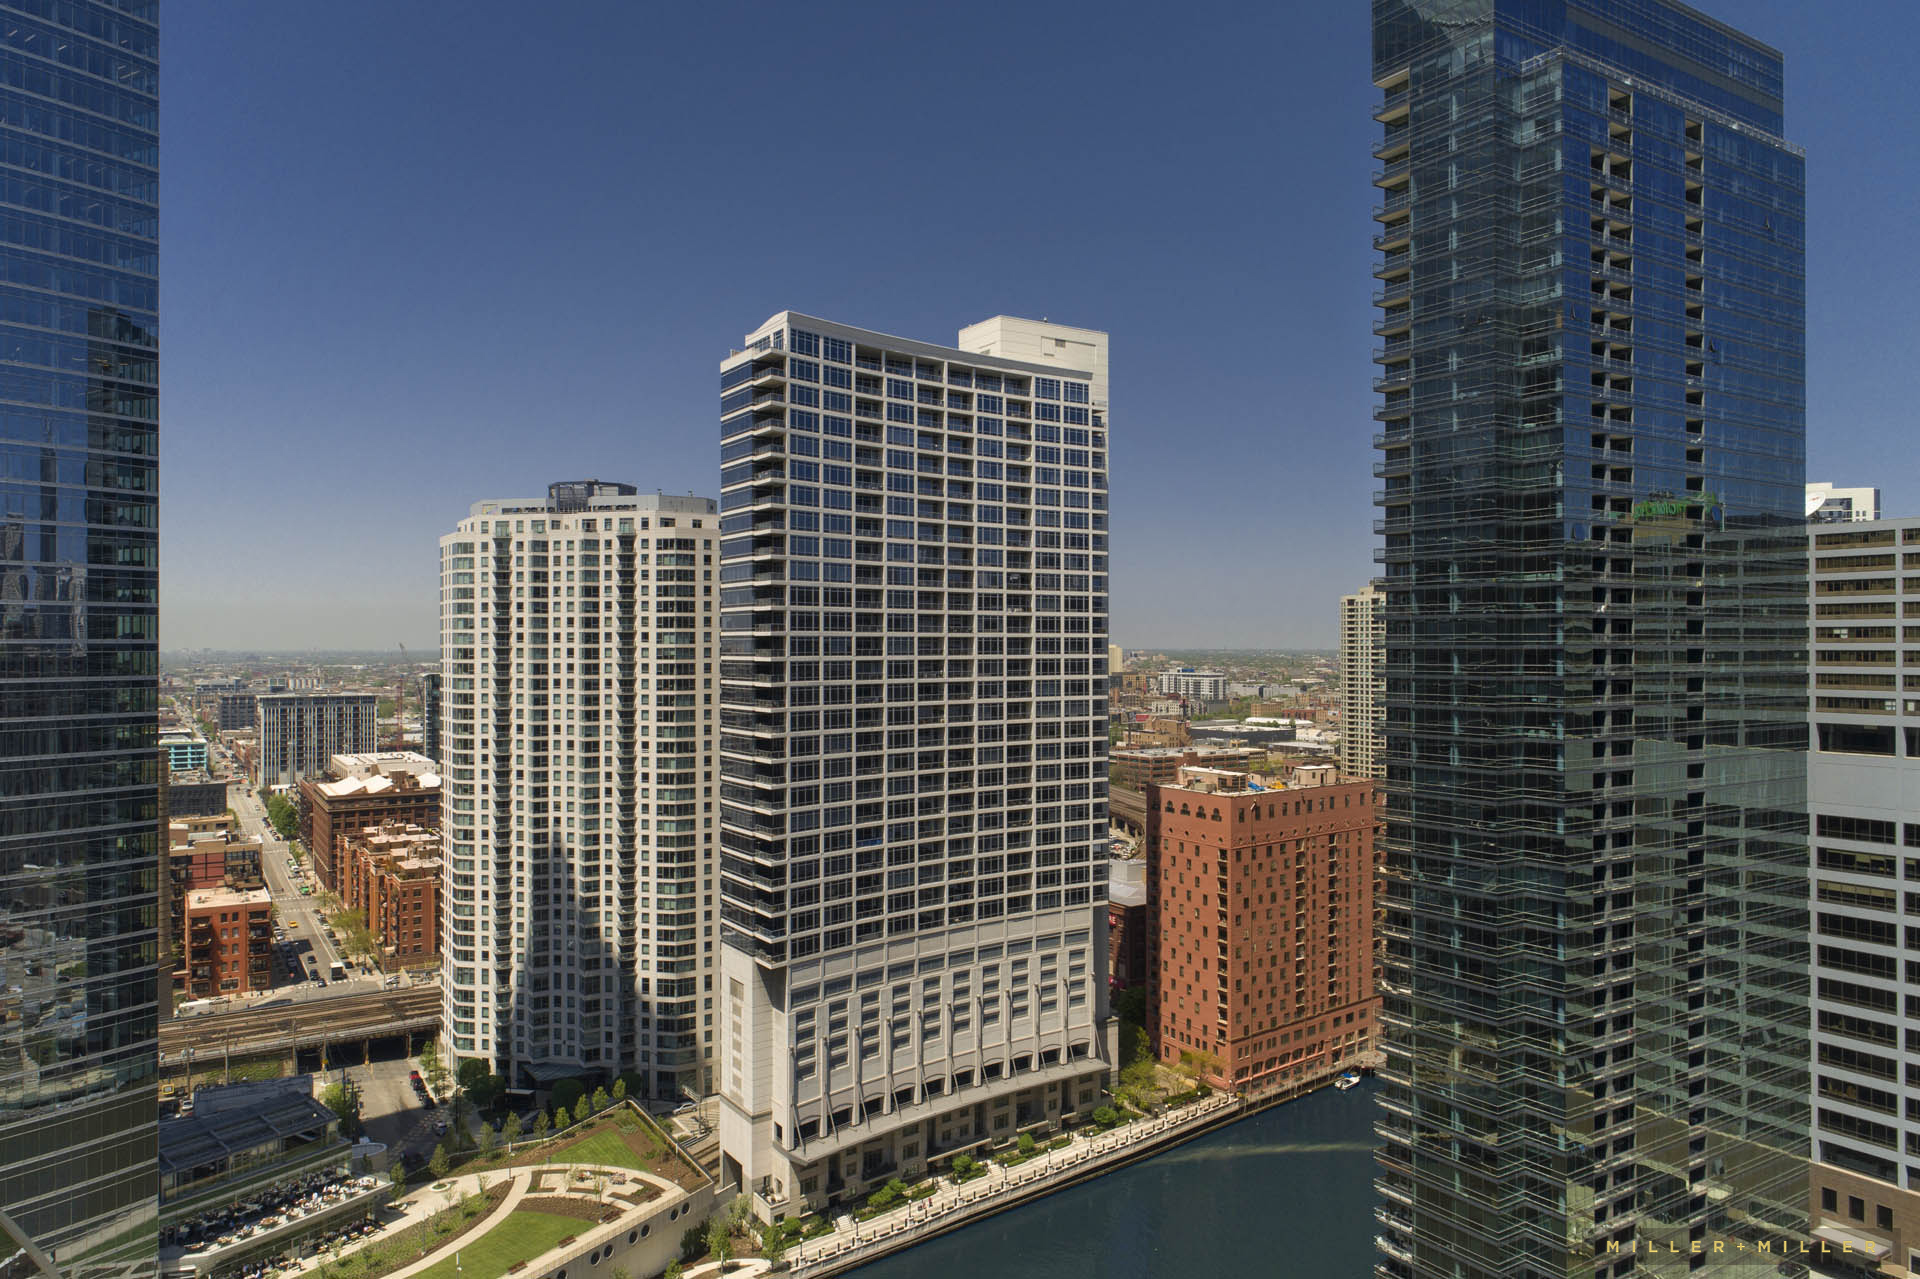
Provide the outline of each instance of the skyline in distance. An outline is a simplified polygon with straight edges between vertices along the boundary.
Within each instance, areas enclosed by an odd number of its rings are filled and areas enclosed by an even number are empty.
[[[900,337],[928,339],[1000,312],[1106,329],[1131,377],[1115,390],[1130,404],[1112,487],[1134,518],[1114,547],[1113,634],[1126,647],[1333,648],[1340,599],[1372,576],[1369,149],[1364,10],[1261,16],[1204,8],[1175,30],[1138,11],[1078,7],[956,27],[943,16],[859,7],[809,25],[589,5],[534,40],[502,5],[445,11],[346,4],[327,9],[181,7],[169,15],[167,349],[163,372],[163,650],[425,649],[436,635],[436,539],[473,501],[587,474],[672,494],[717,495],[714,352],[737,342],[741,314],[855,314]],[[1890,516],[1920,509],[1913,461],[1896,443],[1899,361],[1871,358],[1913,344],[1915,326],[1877,249],[1900,232],[1905,202],[1886,178],[1912,170],[1920,144],[1902,129],[1901,31],[1920,32],[1920,16],[1890,4],[1868,5],[1882,38],[1867,41],[1784,0],[1699,7],[1789,52],[1789,133],[1822,158],[1809,175],[1809,476],[1881,486]],[[1016,110],[1030,121],[1030,143],[974,119]],[[1326,50],[1274,77],[1274,47]],[[1879,200],[1837,208],[1846,191],[1888,192]]]

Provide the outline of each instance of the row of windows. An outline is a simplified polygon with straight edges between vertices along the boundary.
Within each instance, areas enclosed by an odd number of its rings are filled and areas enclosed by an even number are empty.
[[[854,945],[887,937],[909,936],[919,930],[936,931],[992,919],[1010,918],[1067,907],[1090,906],[1095,901],[1091,890],[1083,886],[1000,899],[990,899],[925,910],[889,904],[888,910],[900,913],[857,920],[853,926],[823,926],[817,933],[810,924],[803,933],[799,915],[794,920],[795,935],[789,940],[789,956],[797,960],[816,954],[843,950]]]
[[[1024,393],[1027,381],[1013,376],[974,370],[955,365],[944,368],[937,362],[926,362],[892,354],[869,355],[863,354],[857,362],[861,367],[925,381],[943,382]],[[789,330],[787,345],[793,355],[822,358],[840,364],[856,364],[852,346],[848,341],[830,336],[823,337],[805,330]],[[1033,394],[1042,399],[1064,399],[1070,402],[1088,403],[1089,384],[1048,377],[1037,377],[1032,380]],[[789,373],[796,364],[806,364],[804,360],[789,360]]]

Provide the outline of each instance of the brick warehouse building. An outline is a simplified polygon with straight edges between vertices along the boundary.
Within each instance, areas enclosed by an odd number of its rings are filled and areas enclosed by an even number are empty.
[[[436,830],[440,828],[442,784],[434,761],[415,752],[396,751],[332,756],[324,776],[302,779],[298,788],[299,821],[313,860],[314,870],[322,886],[344,896],[343,869],[335,846],[342,838],[390,823],[417,825]]]
[[[436,829],[390,823],[381,827],[340,836],[336,847],[341,897],[348,910],[361,911],[378,945],[380,966],[387,972],[433,964],[439,955],[439,886],[442,866],[440,837]]]
[[[189,891],[185,900],[187,992],[197,998],[246,993],[271,986],[271,894],[264,888],[246,890],[220,887]]]
[[[1302,769],[1285,787],[1269,788],[1245,773],[1185,767],[1177,784],[1146,787],[1150,981],[1149,1023],[1163,1063],[1195,1058],[1206,1081],[1223,1088],[1261,1090],[1330,1076],[1376,1046],[1378,1013],[1374,917],[1380,862],[1375,839],[1380,816],[1374,781],[1339,781],[1330,769]]]

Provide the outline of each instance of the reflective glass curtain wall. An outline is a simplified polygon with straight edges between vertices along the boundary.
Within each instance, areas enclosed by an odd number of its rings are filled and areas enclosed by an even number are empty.
[[[0,5],[0,489],[0,1210],[72,1276],[155,1272],[158,851],[156,464],[157,334],[157,6],[154,0],[18,0]]]
[[[1386,605],[1387,894],[1379,1274],[1458,1279],[1718,1272],[1805,1230],[1806,1079],[1803,450],[1803,155],[1781,139],[1780,55],[1680,5],[1653,0],[1375,0],[1373,70],[1380,101],[1378,380]]]

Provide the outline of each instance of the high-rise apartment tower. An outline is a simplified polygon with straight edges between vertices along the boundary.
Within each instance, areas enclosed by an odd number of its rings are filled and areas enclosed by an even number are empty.
[[[1920,567],[1920,519],[1820,523],[1811,528],[1812,739],[1808,781],[1814,876],[1813,1162],[1810,1204],[1816,1234],[1889,1275],[1920,1272],[1920,1036],[1910,1036],[1902,1017],[1920,1010],[1920,965],[1902,944],[1915,938],[1920,910],[1920,697],[1904,668],[1920,667],[1920,628],[1901,622],[1920,577],[1903,572]]]
[[[441,544],[444,1033],[455,1058],[478,1058],[519,1087],[580,1075],[638,1072],[656,1098],[700,1095],[710,1083],[718,906],[714,903],[717,517],[712,499],[640,494],[630,485],[585,481],[552,485],[546,498],[480,502]]]
[[[6,88],[0,95],[0,163],[7,181],[0,261],[0,338],[6,378],[0,411],[0,715],[0,767],[8,776],[0,792],[0,1256],[26,1249],[30,1265],[52,1262],[62,1275],[152,1274],[157,1264],[157,1021],[161,853],[157,737],[157,543],[158,5],[152,0],[0,4]]]
[[[1106,1000],[1108,548],[1106,335],[1003,316],[962,331],[957,347],[935,346],[783,311],[722,362],[722,866],[724,1030],[720,1128],[723,1176],[752,1193],[763,1216],[826,1202],[956,1149],[1096,1106],[1111,1061]]]
[[[260,695],[256,698],[257,742],[255,781],[259,787],[293,787],[301,780],[321,772],[335,755],[373,753],[377,748],[377,695],[369,693],[286,692]]]
[[[1384,593],[1371,584],[1361,591],[1341,598],[1339,645],[1342,714],[1341,735],[1338,758],[1342,772],[1350,777],[1380,777],[1383,771],[1385,638]]]
[[[1386,859],[1380,1274],[1398,1279],[1525,1279],[1728,1272],[1807,1228],[1803,153],[1782,139],[1782,59],[1775,50],[1671,0],[1374,0],[1372,66],[1378,101],[1380,461],[1386,636]]]

